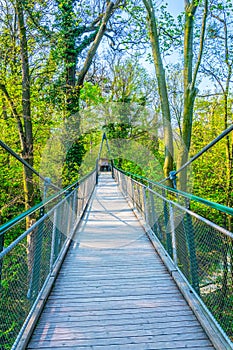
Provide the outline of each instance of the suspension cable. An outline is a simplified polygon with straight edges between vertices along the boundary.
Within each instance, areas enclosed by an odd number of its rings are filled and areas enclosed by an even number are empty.
[[[229,128],[225,129],[220,135],[213,140],[200,151],[195,155],[188,161],[179,168],[178,170],[170,172],[170,176],[158,182],[161,183],[162,183],[170,179],[170,180],[174,180],[175,179],[177,174],[183,170],[188,166],[194,161],[211,148],[224,137],[232,131],[233,131],[233,123]]]
[[[37,171],[26,161],[21,157],[7,145],[1,140],[0,141],[0,146],[3,148],[15,158],[25,166],[29,169],[42,180],[46,183],[50,184],[48,185],[58,190],[60,190],[60,188],[52,183],[47,181],[49,179],[43,176]]]
[[[105,132],[104,132],[102,136],[102,138],[100,146],[98,155],[98,159],[100,159],[100,158],[102,151],[104,141],[106,141],[107,150],[111,159],[112,159],[111,151],[110,148],[107,136]]]

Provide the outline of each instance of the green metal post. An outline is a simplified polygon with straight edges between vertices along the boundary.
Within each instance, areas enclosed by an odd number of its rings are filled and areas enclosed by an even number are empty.
[[[112,178],[114,179],[115,178],[114,173],[114,166],[112,158],[110,161],[111,163],[111,170]]]
[[[133,180],[134,179],[130,178],[131,184],[132,199],[132,201],[133,206],[135,206],[134,191],[134,187]]]
[[[99,158],[97,158],[96,161],[96,185],[98,185],[98,181],[99,173],[98,175],[99,169]]]
[[[70,195],[68,199],[67,197],[67,208],[66,212],[67,210],[66,217],[67,222],[66,225],[67,229],[65,235],[65,236],[69,237],[71,232],[72,226],[72,197],[74,196]]]
[[[137,210],[140,212],[141,212],[140,201],[140,189],[138,184],[136,184],[137,188],[136,186],[137,191],[136,206]]]
[[[62,227],[61,228],[62,223],[62,219],[61,215],[62,215],[61,205],[59,205],[57,209],[56,222],[55,230],[54,245],[54,260],[56,260],[58,256],[59,252],[59,248],[61,239],[61,235]],[[63,203],[62,205],[64,205]]]
[[[188,213],[186,213],[184,218],[183,220],[184,224],[185,232],[188,248],[190,260],[190,270],[191,284],[197,293],[200,294],[199,280],[198,269],[198,265],[196,253],[195,239],[195,235],[192,222],[192,219]]]
[[[163,200],[163,204],[164,220],[165,229],[166,239],[166,248],[170,256],[172,257],[172,240],[171,233],[169,229],[169,213],[168,202],[165,200]],[[163,191],[163,196],[165,199],[166,195],[166,194],[164,190]]]
[[[36,235],[35,240],[36,241],[35,246],[34,257],[33,261],[32,274],[32,280],[31,284],[30,297],[33,301],[37,297],[40,286],[41,263],[42,250],[42,246],[44,229],[44,220],[38,227],[38,229],[32,234]],[[43,217],[44,213],[44,208],[43,206],[40,210],[40,218]]]
[[[3,251],[4,247],[4,233],[0,235],[0,253]],[[2,270],[3,261],[1,258],[0,263],[0,281],[1,283]],[[2,219],[0,214],[0,226],[2,223]],[[1,287],[1,284],[0,285]]]
[[[172,203],[170,201],[169,206],[169,211],[170,223],[172,239],[172,253],[173,261],[176,267],[177,266],[178,266],[177,249],[176,233],[175,228],[175,222],[174,211]]]
[[[151,219],[150,226],[153,232],[157,234],[157,229],[156,218],[155,211],[154,196],[151,190],[152,190],[152,185],[149,181],[149,199],[150,197],[149,204],[150,202]]]
[[[53,222],[52,237],[51,245],[50,260],[50,272],[52,272],[53,268],[54,260],[55,262],[54,253],[55,243],[56,235],[57,219],[57,209],[55,209],[54,214]]]
[[[0,235],[0,252],[2,252],[4,248],[4,234]],[[1,258],[0,263],[0,281],[1,283],[2,269],[3,261]]]
[[[148,208],[147,202],[146,191],[146,187],[143,186],[142,191],[143,189],[143,203],[144,209],[143,207],[144,211],[143,209],[144,213],[144,216],[145,222],[149,224]]]
[[[76,221],[77,215],[77,187],[74,191],[73,195],[72,206],[72,227],[74,227]]]

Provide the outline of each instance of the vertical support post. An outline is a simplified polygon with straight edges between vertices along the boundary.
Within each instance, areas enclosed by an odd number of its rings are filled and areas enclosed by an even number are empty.
[[[79,187],[77,189],[77,206],[76,217],[80,216],[80,211],[81,213],[80,208],[80,184]]]
[[[126,179],[127,193],[128,199],[131,199],[132,195],[131,197],[131,186],[129,186],[130,179],[127,175]]]
[[[142,187],[143,195],[143,204],[144,218],[146,223],[148,223],[148,209],[147,204],[146,191],[146,187],[144,186]]]
[[[2,252],[4,248],[4,233],[0,235],[0,252]],[[3,259],[1,259],[0,262],[0,283],[1,281],[2,271]],[[1,218],[1,214],[0,217],[0,224],[2,223],[1,220],[2,222]]]
[[[166,197],[165,190],[162,190],[164,199],[163,198],[163,203],[164,221],[165,228],[166,240],[166,247],[168,252],[171,257],[172,255],[172,242],[171,233],[169,229],[169,216],[168,203],[166,199],[165,199]]]
[[[34,301],[38,294],[40,286],[41,263],[42,253],[42,246],[44,230],[44,221],[42,221],[34,232],[31,234],[36,236],[32,238],[35,240],[35,244],[33,261],[32,265],[33,265],[31,270],[32,272],[30,287],[30,289],[28,292],[28,297]],[[40,217],[43,217],[44,213],[44,208],[43,206],[40,210]]]
[[[56,210],[57,212],[56,224],[55,229],[56,233],[55,231],[54,251],[54,259],[56,259],[58,257],[60,244],[61,240],[62,222],[62,216],[61,216],[63,211],[61,207],[61,205],[59,205]],[[63,203],[62,206],[64,205]]]
[[[4,247],[4,234],[1,234],[0,237],[0,253],[3,251]],[[1,259],[0,262],[0,283],[1,281],[2,271],[3,259]]]
[[[112,158],[110,161],[111,165],[111,170],[112,178],[114,179],[115,178],[114,173],[114,166]]]
[[[99,158],[97,158],[96,161],[96,185],[98,185],[98,181],[99,173],[98,175],[99,169]]]
[[[124,194],[124,176],[121,172],[120,174],[120,178],[121,186],[122,193]]]
[[[84,208],[85,204],[85,200],[86,188],[86,182],[83,182],[83,186],[82,201],[82,213]]]
[[[117,182],[120,189],[120,173],[121,172],[117,171]]]
[[[131,178],[130,177],[131,182],[131,186],[132,198],[132,202],[133,206],[135,206],[134,191],[133,179]]]
[[[66,216],[65,216],[67,223],[66,237],[69,237],[70,235],[72,224],[72,206],[71,202],[73,202],[72,199],[72,195],[69,195],[69,196],[66,201],[67,202],[66,207]]]
[[[52,232],[51,250],[50,257],[50,274],[52,271],[55,258],[54,260],[55,247],[56,235],[57,228],[56,230],[57,224],[57,207],[54,211],[53,225]]]
[[[72,229],[74,226],[76,221],[77,215],[77,188],[75,188],[73,194],[72,209]]]
[[[128,191],[127,182],[127,178],[125,174],[124,176],[124,188],[125,196],[128,197]]]
[[[149,193],[150,203],[151,217],[151,221],[150,225],[153,232],[157,233],[156,220],[155,211],[154,196],[152,192],[152,185],[149,181]]]
[[[197,293],[200,294],[199,278],[198,271],[198,265],[196,253],[195,239],[195,235],[193,226],[192,219],[189,213],[186,213],[184,219],[185,236],[186,236],[189,254],[190,262],[190,270],[191,284]]]
[[[136,207],[139,212],[141,212],[140,203],[140,192],[139,185],[136,183],[137,196],[136,201]]]
[[[178,266],[177,254],[176,241],[175,225],[174,216],[174,212],[173,207],[171,202],[169,202],[170,225],[171,229],[172,241],[172,253],[173,259],[175,266]]]

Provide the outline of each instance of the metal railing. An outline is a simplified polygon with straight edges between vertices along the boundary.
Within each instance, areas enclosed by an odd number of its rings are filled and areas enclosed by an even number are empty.
[[[189,209],[189,195],[179,194],[161,185],[153,183],[146,179],[138,181],[127,175],[121,170],[114,168],[114,176],[122,192],[139,212],[145,221],[150,231],[160,242],[172,260],[174,265],[190,286],[209,314],[216,326],[224,336],[229,344],[227,348],[232,349],[233,329],[233,233],[211,221],[195,213]],[[233,214],[233,209],[229,208],[226,211],[227,215]],[[220,206],[222,215],[224,206]],[[212,203],[215,208],[216,203]],[[210,206],[211,202],[207,201]]]
[[[39,204],[10,222],[0,227],[0,236],[4,242],[4,248],[0,254],[0,339],[1,349],[15,349],[42,294],[50,278],[57,267],[60,257],[64,255],[65,251],[68,247],[80,219],[85,209],[96,183],[96,171],[93,172],[46,201]],[[30,228],[25,231],[26,223],[29,219],[32,222]],[[15,240],[11,241],[14,236]]]

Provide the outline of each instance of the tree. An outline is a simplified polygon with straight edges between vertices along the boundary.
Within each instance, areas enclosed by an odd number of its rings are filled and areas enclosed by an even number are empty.
[[[201,4],[201,1],[191,0],[185,0],[185,15],[184,38],[184,68],[183,72],[184,90],[184,103],[183,112],[182,135],[182,140],[183,142],[177,162],[177,167],[178,169],[187,162],[191,143],[193,112],[195,99],[198,91],[196,85],[198,72],[199,70],[202,58],[204,45],[206,26],[208,7],[208,0],[204,0],[204,5],[200,35],[199,50],[195,64],[194,62],[194,27],[195,15]],[[185,190],[186,188],[186,183],[187,175],[186,169],[178,174],[179,188]]]
[[[57,16],[58,27],[60,27],[60,43],[61,57],[64,61],[65,73],[65,77],[66,113],[67,120],[72,114],[76,114],[79,110],[80,92],[83,86],[85,77],[91,65],[98,48],[108,28],[107,26],[110,19],[118,8],[120,6],[121,0],[116,0],[115,3],[110,0],[105,7],[105,2],[98,0],[94,2],[93,10],[89,10],[93,4],[88,3],[83,6],[78,6],[75,0],[70,0],[66,1],[62,0],[56,0],[59,10]],[[77,76],[76,78],[77,64],[79,66]],[[78,121],[77,128],[80,122]],[[81,17],[77,18],[79,14]],[[77,113],[77,118],[79,118]]]
[[[164,171],[164,175],[166,178],[169,177],[169,173],[173,170],[173,156],[174,158],[173,149],[173,138],[171,124],[171,116],[167,88],[165,72],[162,60],[159,40],[159,36],[157,26],[157,20],[156,20],[154,8],[152,0],[143,0],[147,12],[148,18],[147,16],[149,36],[152,48],[153,59],[154,61],[157,79],[160,98],[161,107],[163,119],[164,135],[165,152]],[[168,185],[172,187],[172,182],[168,180]]]
[[[115,52],[106,54],[107,62],[102,65],[95,65],[89,73],[81,95],[85,102],[85,107],[84,111],[79,111],[84,115],[83,120],[82,129],[86,128],[95,126],[99,129],[103,128],[110,140],[114,140],[111,144],[112,153],[115,157],[116,164],[125,170],[137,173],[138,171],[146,176],[150,176],[157,180],[161,178],[161,165],[163,162],[163,156],[160,151],[160,141],[158,135],[158,130],[159,126],[157,106],[158,99],[155,79],[152,79],[148,73],[139,63],[137,58],[131,58],[127,55],[123,56]],[[100,84],[101,89],[96,88],[96,83]],[[102,93],[102,100],[97,96]],[[139,159],[139,153],[144,155]],[[97,105],[92,105],[95,100]],[[135,163],[136,157],[139,163]],[[148,164],[144,163],[148,160]],[[91,106],[88,105],[92,102]]]
[[[227,0],[223,1],[213,0],[211,3],[211,21],[208,26],[208,38],[205,53],[205,58],[202,67],[203,73],[209,77],[215,84],[217,89],[223,97],[220,104],[223,105],[223,113],[221,113],[221,118],[223,121],[222,125],[223,125],[222,129],[226,129],[232,122],[231,103],[232,97],[230,93],[230,86],[233,73],[233,46],[232,42],[233,36],[232,23],[233,7],[232,2]],[[232,195],[233,177],[233,134],[225,136],[225,148],[226,154],[225,167],[227,176],[225,190],[227,197],[225,204],[231,207],[233,203]],[[232,218],[228,217],[228,227],[231,232],[232,229]]]
[[[28,46],[25,23],[23,1],[21,0],[16,0],[16,10],[18,21],[19,37],[21,58],[22,76],[22,110],[24,125],[24,131],[23,126],[19,125],[19,130],[21,142],[22,150],[22,157],[33,167],[33,136],[32,131],[31,108],[30,76],[29,67]],[[33,175],[32,171],[24,165],[24,182],[25,204],[25,208],[26,210],[33,206],[34,202]]]
[[[182,143],[177,161],[177,168],[179,168],[187,161],[191,143],[192,125],[194,103],[197,93],[196,83],[197,79],[197,75],[199,70],[203,52],[206,24],[208,5],[208,0],[204,1],[202,24],[200,35],[199,50],[194,68],[194,29],[195,17],[197,9],[201,7],[201,1],[193,0],[192,1],[186,0],[185,5],[184,41],[183,51],[184,59],[183,79],[184,97],[182,129]],[[167,150],[172,150],[173,144],[171,125],[171,116],[167,90],[167,83],[164,66],[162,61],[158,27],[158,21],[155,14],[155,9],[152,0],[143,0],[147,13],[148,28],[151,45],[158,83],[161,102],[161,106],[163,115],[165,135],[165,144]],[[185,190],[187,175],[186,170],[179,173],[178,180],[178,185],[180,189]],[[165,176],[168,176],[172,165],[173,152],[167,155],[167,162],[165,159]]]
[[[22,76],[21,83],[22,88],[21,93],[21,98],[22,118],[8,90],[6,83],[3,83],[7,76],[2,76],[1,79],[0,88],[4,96],[5,100],[8,104],[17,123],[19,137],[21,145],[21,153],[23,158],[33,167],[33,138],[32,131],[31,108],[30,83],[29,61],[28,52],[28,43],[25,23],[23,2],[21,0],[17,0],[15,6],[15,15],[16,17],[15,24],[18,28],[21,69]],[[29,209],[34,203],[33,175],[30,169],[24,166],[23,177],[24,188],[25,210]],[[13,54],[15,55],[17,51],[16,38],[16,32],[13,32],[13,39],[16,41],[12,44]],[[13,73],[17,70],[13,67]],[[14,57],[16,63],[17,57]],[[27,222],[27,226],[29,226],[29,222]]]

